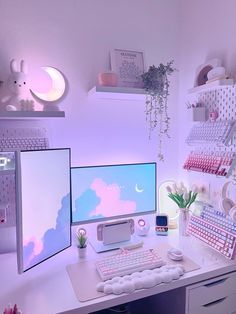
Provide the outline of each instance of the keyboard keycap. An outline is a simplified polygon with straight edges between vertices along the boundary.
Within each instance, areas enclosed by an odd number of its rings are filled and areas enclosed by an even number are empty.
[[[96,261],[95,265],[98,272],[102,280],[107,280],[117,276],[122,276],[130,274],[137,271],[141,271],[156,268],[164,265],[165,263],[161,257],[158,254],[157,250],[153,249],[141,249],[143,250],[138,250],[134,252],[127,251],[125,250],[120,253],[107,257],[102,260]]]
[[[43,128],[38,128],[0,128],[0,151],[6,151],[29,150],[34,150],[45,149],[49,147],[49,143],[46,130]]]
[[[236,122],[232,120],[224,120],[226,121],[221,121],[209,122],[211,121],[197,123],[193,126],[186,140],[186,143],[190,145],[207,144],[211,143],[219,145],[228,145],[233,136],[236,129]]]
[[[208,216],[208,210],[203,209],[200,217],[193,215],[191,216],[189,224],[188,223],[187,233],[197,238],[206,243],[211,247],[228,258],[233,259],[236,246],[236,234],[234,234],[225,230],[225,224],[218,221],[216,222]],[[221,215],[220,220],[225,220]],[[235,228],[233,231],[236,232]]]

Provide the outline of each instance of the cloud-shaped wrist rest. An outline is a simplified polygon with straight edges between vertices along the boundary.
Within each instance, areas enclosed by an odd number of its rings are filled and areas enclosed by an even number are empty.
[[[134,291],[139,289],[150,288],[162,283],[167,283],[180,278],[184,273],[184,269],[182,265],[176,265],[167,265],[151,270],[145,270],[141,272],[136,272],[132,274],[121,277],[114,277],[113,279],[103,282],[99,282],[96,287],[97,291],[102,292],[106,294],[114,294],[118,295],[124,293],[131,293]]]

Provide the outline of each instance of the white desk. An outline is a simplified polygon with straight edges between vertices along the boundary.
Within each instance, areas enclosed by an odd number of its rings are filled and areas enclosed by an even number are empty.
[[[74,246],[62,252],[25,273],[21,275],[17,275],[16,255],[15,253],[0,255],[0,313],[2,313],[4,308],[9,302],[18,304],[25,314],[35,314],[78,313],[80,314],[87,313],[136,300],[178,288],[191,285],[198,282],[236,271],[236,261],[230,261],[211,249],[202,244],[198,240],[188,237],[179,237],[176,231],[170,231],[168,237],[157,237],[153,230],[144,240],[149,245],[155,242],[155,246],[162,242],[166,242],[173,246],[178,247],[188,256],[201,266],[201,269],[187,273],[178,280],[167,284],[162,284],[153,288],[141,290],[131,294],[118,296],[110,295],[87,302],[79,302],[76,297],[66,270],[66,265],[79,262],[77,248]],[[107,254],[114,254],[114,252],[104,253],[97,255],[89,245],[87,259],[90,260],[98,258],[102,258]],[[86,280],[86,273],[84,277],[77,280]]]

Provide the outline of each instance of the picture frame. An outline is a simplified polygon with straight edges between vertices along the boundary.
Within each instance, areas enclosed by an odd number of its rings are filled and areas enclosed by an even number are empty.
[[[138,51],[130,49],[120,49],[112,49],[110,54],[111,60],[111,70],[117,74],[118,78],[118,87],[143,88],[143,84],[141,76],[145,71],[145,60],[143,51]]]

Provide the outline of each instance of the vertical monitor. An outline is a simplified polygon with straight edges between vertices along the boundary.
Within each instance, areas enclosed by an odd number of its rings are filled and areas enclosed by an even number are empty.
[[[82,224],[88,222],[93,222],[137,215],[152,213],[156,211],[156,163],[151,163],[128,164],[120,165],[99,166],[77,167],[71,168],[72,198],[72,224]]]
[[[18,272],[22,273],[67,248],[71,245],[71,208],[70,185],[70,149],[47,149],[49,150],[29,151],[25,151],[17,152],[16,165],[17,211],[17,242]]]

